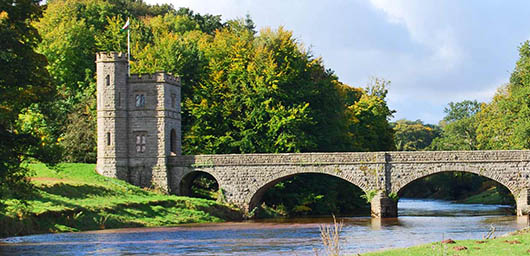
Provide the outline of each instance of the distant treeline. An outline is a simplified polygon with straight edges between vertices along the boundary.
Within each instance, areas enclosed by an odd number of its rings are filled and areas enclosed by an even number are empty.
[[[426,125],[420,120],[414,121],[400,120],[393,124],[395,132],[396,150],[501,150],[530,149],[530,41],[525,41],[519,48],[519,58],[507,84],[500,86],[490,103],[482,103],[475,100],[467,100],[460,102],[451,102],[445,109],[446,116],[436,125]]]

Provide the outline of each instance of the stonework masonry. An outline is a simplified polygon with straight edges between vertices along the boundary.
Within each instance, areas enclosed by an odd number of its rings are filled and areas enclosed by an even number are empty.
[[[338,177],[355,185],[373,197],[371,201],[372,217],[397,217],[397,198],[404,187],[414,181],[433,174],[450,171],[468,172],[484,176],[500,183],[510,190],[517,202],[517,215],[528,214],[530,163],[530,151],[455,151],[319,153],[271,154],[181,155],[180,79],[167,74],[161,73],[127,76],[127,56],[117,53],[97,53],[97,115],[98,151],[97,170],[100,174],[121,179],[138,186],[159,188],[169,193],[181,195],[190,195],[190,185],[196,175],[202,172],[212,175],[217,181],[227,201],[249,211],[258,206],[265,191],[280,181],[301,173],[320,173]]]
[[[100,174],[125,180],[135,185],[146,187],[168,188],[167,164],[168,158],[174,155],[181,155],[180,79],[164,73],[136,75],[127,76],[127,56],[122,54],[112,52],[110,53],[98,53],[96,57],[97,75],[97,117],[98,151],[97,170]]]
[[[316,153],[278,154],[243,154],[180,156],[172,157],[167,164],[171,183],[170,192],[177,194],[186,194],[191,179],[198,172],[205,172],[210,174],[216,179],[228,202],[235,204],[249,212],[260,203],[261,197],[266,190],[280,181],[300,173],[320,173],[339,177],[361,188],[365,193],[375,195],[371,201],[372,217],[397,217],[397,205],[396,198],[404,187],[414,181],[436,173],[454,171],[474,173],[497,181],[509,189],[516,200],[518,216],[528,212],[528,184],[530,173],[530,151],[440,151],[426,152],[415,152]]]

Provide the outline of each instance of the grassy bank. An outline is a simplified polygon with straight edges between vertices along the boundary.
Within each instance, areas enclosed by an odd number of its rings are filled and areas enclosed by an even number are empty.
[[[526,229],[524,230],[518,231],[510,235],[486,240],[470,240],[454,241],[454,243],[446,243],[438,242],[402,249],[395,249],[377,252],[363,254],[363,256],[408,256],[441,255],[474,255],[487,256],[510,255],[530,255],[530,229]]]
[[[458,201],[459,203],[474,204],[480,203],[485,204],[498,204],[515,205],[514,199],[509,194],[503,193],[495,186],[485,190],[478,194],[470,196],[462,200]]]
[[[35,186],[34,192],[25,204],[13,199],[2,201],[6,206],[0,213],[0,237],[42,233],[76,231],[112,228],[168,226],[186,223],[219,222],[226,220],[235,220],[240,218],[240,213],[235,209],[211,200],[165,195],[137,187],[120,180],[100,176],[95,171],[95,164],[62,164],[58,166],[58,170],[52,170],[41,164],[33,164],[28,166],[34,173],[31,181]]]

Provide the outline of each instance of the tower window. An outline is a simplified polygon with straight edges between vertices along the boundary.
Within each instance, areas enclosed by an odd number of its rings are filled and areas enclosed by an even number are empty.
[[[177,148],[176,133],[175,129],[172,129],[170,133],[170,149],[171,153],[176,154],[177,152]]]
[[[106,75],[105,80],[105,82],[106,86],[110,86],[110,75]]]
[[[171,107],[176,109],[177,107],[176,94],[171,94]]]
[[[107,132],[106,137],[107,145],[111,145],[111,133],[109,132]]]
[[[144,153],[146,149],[146,134],[144,133],[140,134],[137,134],[136,137],[136,152],[139,153]]]
[[[136,107],[141,107],[145,106],[145,95],[143,94],[136,94],[135,100],[136,104]]]

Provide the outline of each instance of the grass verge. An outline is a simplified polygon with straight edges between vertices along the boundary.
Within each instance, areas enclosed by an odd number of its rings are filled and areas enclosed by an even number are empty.
[[[494,239],[480,240],[472,240],[450,241],[438,242],[412,247],[408,248],[387,250],[383,251],[363,254],[363,256],[403,256],[444,255],[476,255],[487,256],[510,255],[530,255],[530,229],[525,229],[513,233],[507,236],[499,237]]]
[[[475,204],[479,203],[484,204],[500,204],[515,205],[515,201],[514,201],[513,197],[510,196],[500,192],[497,187],[494,186],[478,194],[471,196],[459,201],[459,203],[471,204]]]
[[[217,222],[240,219],[241,215],[237,209],[210,200],[161,194],[134,186],[120,180],[101,176],[96,173],[94,164],[60,164],[56,170],[47,168],[44,164],[32,164],[28,166],[34,173],[32,183],[36,186],[33,195],[24,203],[18,200],[12,199],[2,200],[4,207],[0,212],[0,236],[5,237],[41,233],[79,231],[112,228],[141,227],[170,226],[187,223]]]

